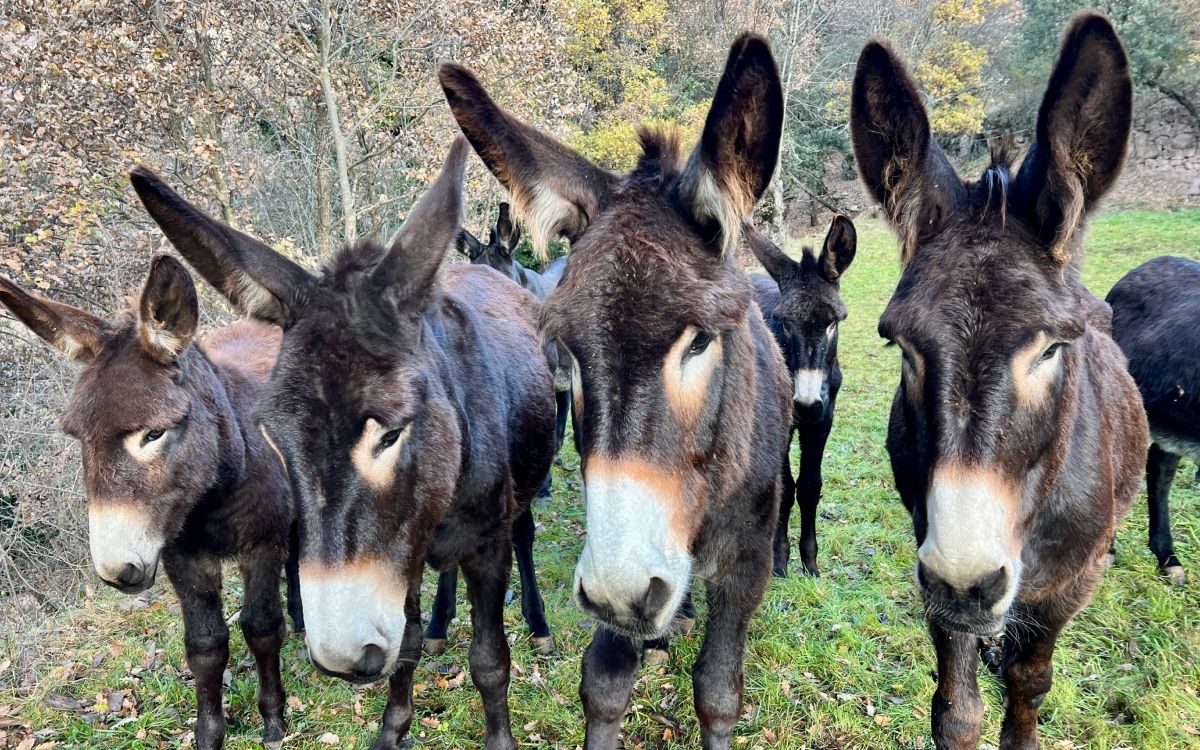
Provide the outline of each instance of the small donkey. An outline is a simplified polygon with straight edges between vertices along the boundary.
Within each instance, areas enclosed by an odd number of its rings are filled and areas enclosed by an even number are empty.
[[[516,258],[516,251],[521,239],[520,227],[511,217],[509,203],[501,202],[496,224],[489,232],[489,242],[485,245],[468,230],[463,227],[456,241],[457,248],[474,263],[490,266],[532,293],[540,300],[544,300],[558,284],[566,268],[567,256],[560,257],[547,265],[544,271],[539,273],[523,266]]]
[[[0,277],[0,301],[36,334],[83,366],[61,421],[63,430],[80,441],[89,506],[89,542],[94,569],[106,583],[125,593],[141,592],[154,584],[160,560],[181,602],[187,663],[194,674],[198,711],[194,740],[201,750],[221,748],[226,729],[222,700],[222,676],[228,661],[228,631],[221,605],[222,559],[236,559],[244,581],[244,604],[238,621],[257,665],[264,745],[278,749],[285,735],[284,700],[280,671],[280,649],[285,631],[279,596],[280,572],[286,561],[289,613],[298,632],[303,629],[292,526],[293,509],[283,468],[249,418],[278,355],[281,333],[278,328],[247,321],[235,323],[194,344],[199,312],[195,287],[181,263],[164,254],[154,259],[136,310],[108,322],[77,308],[32,296]]]
[[[769,275],[750,275],[759,308],[783,353],[793,384],[793,410],[792,430],[799,435],[801,458],[799,474],[793,481],[788,446],[783,457],[783,485],[779,519],[774,541],[774,575],[785,578],[789,559],[788,523],[794,501],[799,501],[801,512],[801,536],[799,548],[805,573],[818,576],[815,521],[822,488],[821,466],[826,442],[831,431],[836,401],[842,380],[837,351],[839,323],[848,315],[840,294],[840,278],[854,258],[856,247],[855,225],[841,214],[834,217],[819,257],[807,246],[800,261],[791,259],[767,237],[747,223],[744,229],[750,248]]]
[[[530,270],[516,260],[516,251],[521,239],[520,225],[511,219],[509,203],[501,202],[496,224],[489,232],[489,242],[485,245],[466,229],[461,229],[456,241],[458,249],[474,263],[489,266],[508,277],[543,301],[560,282],[567,267],[568,256],[563,256],[549,263],[541,273]],[[546,344],[547,359],[555,375],[555,393],[557,414],[555,455],[562,449],[570,405],[570,354],[559,342]],[[547,474],[546,480],[539,494],[539,499],[550,498],[551,475]]]

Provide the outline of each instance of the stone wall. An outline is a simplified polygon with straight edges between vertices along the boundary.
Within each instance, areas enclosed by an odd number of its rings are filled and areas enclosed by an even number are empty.
[[[1147,93],[1139,96],[1136,102],[1134,117],[1134,127],[1130,151],[1130,161],[1152,173],[1174,176],[1189,183],[1189,194],[1200,195],[1200,129],[1187,111],[1175,102],[1158,93]]]

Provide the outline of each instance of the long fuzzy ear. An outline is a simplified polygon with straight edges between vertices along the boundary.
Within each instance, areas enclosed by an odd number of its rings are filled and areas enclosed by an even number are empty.
[[[314,283],[313,277],[300,267],[263,243],[211,217],[187,202],[146,167],[138,166],[131,171],[130,180],[141,201],[172,244],[196,271],[219,291],[243,314],[288,328],[307,302]]]
[[[728,250],[736,241],[741,225],[768,186],[778,160],[784,112],[782,87],[778,70],[767,41],[758,35],[744,34],[734,42],[711,105],[699,143],[689,158],[679,183],[680,203],[701,226],[710,226],[719,232],[721,250]]]
[[[929,122],[915,83],[897,54],[884,41],[872,40],[866,44],[859,57],[852,89],[850,127],[856,161],[861,178],[900,236],[902,263],[909,260],[922,240],[939,229],[944,219],[965,195],[965,187],[931,134]]]
[[[756,258],[766,271],[779,284],[798,273],[799,264],[786,255],[770,238],[758,230],[748,221],[744,221],[742,225],[747,244]]]
[[[104,324],[102,319],[76,307],[51,301],[28,293],[5,277],[0,276],[0,302],[34,333],[72,360],[83,363],[92,361],[101,350],[101,340]]]
[[[1085,217],[1118,178],[1124,162],[1132,119],[1132,86],[1126,54],[1112,24],[1103,16],[1092,11],[1077,14],[1066,28],[1057,64],[1053,71],[1039,111],[1034,144],[1022,165],[1015,182],[1015,194],[1025,202],[1020,209],[1050,248],[1053,259],[1060,265],[1069,261],[1074,238]]]
[[[516,212],[527,224],[535,252],[548,259],[548,242],[561,236],[575,242],[610,198],[618,183],[617,177],[593,164],[584,157],[553,138],[525,124],[499,107],[469,70],[461,65],[446,63],[440,67],[438,77],[451,110],[462,131],[487,167],[508,191]]]
[[[459,236],[462,217],[462,191],[468,147],[466,141],[460,136],[454,139],[439,176],[413,208],[399,229],[388,253],[372,273],[372,282],[395,307],[398,315],[413,319],[423,310],[439,270],[450,244]]]
[[[461,228],[456,238],[456,249],[470,260],[475,261],[483,251],[483,244],[471,232],[465,228]]]
[[[838,283],[842,275],[854,259],[857,243],[855,226],[849,218],[841,214],[836,214],[827,233],[819,260],[819,265],[822,274],[831,282]]]
[[[169,364],[175,361],[191,342],[197,329],[199,317],[199,305],[195,287],[189,274],[181,263],[168,255],[159,255],[154,259],[140,298],[138,324],[139,337],[144,350],[150,357],[163,364]]]
[[[499,207],[499,212],[495,229],[500,239],[507,248],[509,255],[514,254],[520,242],[521,236],[520,226],[511,216],[509,204],[503,201]]]

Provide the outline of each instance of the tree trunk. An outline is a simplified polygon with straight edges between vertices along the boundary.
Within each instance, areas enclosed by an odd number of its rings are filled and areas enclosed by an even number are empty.
[[[357,238],[357,218],[354,196],[350,181],[346,139],[342,130],[330,68],[332,12],[327,0],[321,4],[321,17],[318,24],[319,76],[326,112],[331,139],[334,147],[336,171],[340,194],[343,222],[344,242],[351,243]]]
[[[329,258],[334,249],[333,187],[331,183],[330,172],[333,156],[327,116],[320,101],[314,101],[315,161],[314,165],[316,209],[315,216],[315,228],[318,258]]]

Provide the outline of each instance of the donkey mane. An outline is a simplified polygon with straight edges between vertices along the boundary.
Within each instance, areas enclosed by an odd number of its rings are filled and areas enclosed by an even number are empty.
[[[322,267],[321,278],[337,290],[346,291],[360,283],[361,277],[369,276],[383,260],[387,253],[387,248],[375,238],[366,238],[344,246]]]

